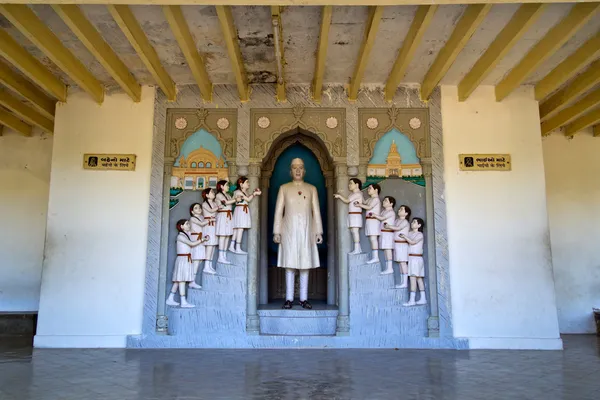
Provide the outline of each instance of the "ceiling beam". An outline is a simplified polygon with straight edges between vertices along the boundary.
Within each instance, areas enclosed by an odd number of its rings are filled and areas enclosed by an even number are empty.
[[[600,107],[596,108],[596,109],[574,121],[565,127],[565,135],[571,137],[576,133],[586,128],[600,123]]]
[[[542,121],[548,118],[559,111],[563,109],[569,104],[600,82],[600,60],[597,60],[584,72],[574,79],[570,85],[558,92],[542,103],[539,108],[540,112],[540,117]]]
[[[599,137],[600,135],[600,125],[596,125],[594,126],[593,127],[593,136],[595,137]]]
[[[34,109],[10,94],[7,90],[0,88],[0,104],[11,111],[25,121],[40,128],[47,133],[53,133],[54,125],[53,121],[40,114]]]
[[[179,5],[170,5],[168,6],[163,6],[163,11],[174,35],[184,55],[199,88],[202,97],[205,102],[212,102],[212,94],[213,86],[206,70],[204,61],[198,52],[195,41],[189,29],[187,22]]]
[[[16,5],[0,4],[0,12],[28,39],[34,44],[63,71],[81,88],[87,92],[98,103],[102,103],[104,96],[104,89],[102,85],[75,56],[63,45],[61,41],[37,16],[32,9],[25,5]]]
[[[418,7],[408,32],[399,51],[391,72],[387,80],[384,92],[385,101],[391,102],[400,82],[404,76],[417,48],[420,44],[423,36],[429,26],[438,7],[437,5],[422,5]]]
[[[32,128],[31,126],[25,123],[15,116],[8,111],[0,107],[0,124],[12,129],[26,136],[31,136]]]
[[[128,5],[107,5],[108,9],[114,19],[144,64],[166,96],[169,101],[174,101],[176,98],[176,89],[175,84],[162,65],[156,51],[146,36],[139,23],[136,19]]]
[[[349,101],[355,101],[357,98],[360,86],[367,64],[370,59],[369,56],[374,44],[375,39],[383,11],[383,6],[373,6],[369,8],[369,13],[363,39],[354,71],[350,84],[348,92]]]
[[[552,131],[570,122],[594,107],[600,104],[600,89],[597,89],[589,94],[573,105],[560,111],[554,116],[541,123],[541,127],[542,135],[547,135]]]
[[[135,102],[141,101],[141,87],[125,65],[105,41],[95,27],[91,24],[77,5],[52,5],[54,10],[71,30],[115,80],[120,86],[131,98]]]
[[[600,7],[600,3],[580,3],[573,6],[569,14],[551,29],[505,77],[495,88],[496,98],[497,102],[503,100],[546,60],[568,40],[576,32],[591,19]]]
[[[507,24],[487,49],[461,81],[458,86],[458,97],[459,101],[465,101],[495,67],[498,63],[508,52],[522,37],[543,12],[546,7],[542,4],[523,4],[515,13]]]
[[[11,69],[7,64],[0,60],[0,83],[1,83],[26,99],[41,113],[46,117],[52,120],[54,119],[55,107],[56,101],[52,99],[45,94],[33,84]]]
[[[325,66],[329,34],[331,24],[332,12],[332,6],[327,5],[322,8],[322,16],[319,39],[316,56],[315,69],[312,87],[312,97],[315,102],[319,103],[321,102],[323,81],[325,70]]]
[[[177,0],[177,4],[184,5],[205,5],[268,6],[274,5],[291,6],[297,5],[306,6],[322,6],[326,4],[344,6],[396,5],[425,5],[430,4],[434,1],[438,4],[454,5],[475,4],[484,2],[491,4],[510,4],[515,3],[515,0]],[[153,4],[164,5],[173,4],[172,0],[73,0],[52,0],[56,4],[119,4],[144,5]],[[586,2],[592,2],[598,0],[521,0],[520,3],[563,3]],[[27,3],[36,4],[47,4],[49,0],[2,0],[7,3],[16,3],[23,4]]]
[[[273,29],[274,38],[275,58],[277,69],[277,102],[286,102],[285,79],[284,67],[285,63],[283,37],[283,30],[281,16],[281,7],[277,5],[278,6],[271,6],[271,21]]]
[[[25,75],[48,93],[60,101],[65,103],[67,95],[67,86],[56,77],[40,62],[22,47],[4,30],[0,28],[0,55],[8,61]]]
[[[434,62],[428,71],[421,85],[421,100],[427,100],[435,88],[439,83],[469,40],[476,29],[486,17],[491,8],[491,4],[474,4],[467,7],[462,16],[444,47],[439,52]]]
[[[545,98],[578,73],[600,55],[600,32],[599,32],[580,47],[571,55],[562,62],[547,75],[535,85],[535,97],[538,101]]]
[[[239,96],[241,101],[244,102],[249,100],[249,90],[248,81],[238,41],[238,36],[233,19],[230,6],[215,6],[227,48],[233,72],[236,80]]]

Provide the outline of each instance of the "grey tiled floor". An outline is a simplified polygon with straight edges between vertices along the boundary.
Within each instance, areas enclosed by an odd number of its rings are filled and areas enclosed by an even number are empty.
[[[479,399],[483,400],[502,399],[600,399],[600,341],[594,336],[565,336],[565,351],[353,350],[73,350],[31,349],[29,342],[0,338],[0,400],[82,399],[122,400],[145,399],[266,399]]]

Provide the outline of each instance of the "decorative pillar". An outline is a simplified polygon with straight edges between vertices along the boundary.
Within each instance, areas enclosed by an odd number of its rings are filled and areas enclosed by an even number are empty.
[[[251,226],[248,233],[247,280],[247,299],[246,322],[246,329],[248,334],[254,334],[258,335],[260,330],[259,318],[257,314],[258,292],[258,255],[260,246],[259,227],[260,219],[259,221],[260,212],[259,208],[254,204],[250,206]],[[260,163],[251,163],[248,169],[248,176],[250,187],[255,188],[259,186],[260,170]]]
[[[337,259],[338,273],[338,306],[339,310],[336,335],[341,336],[345,336],[349,335],[349,283],[348,254],[350,251],[351,240],[350,233],[347,226],[347,206],[338,200],[336,203],[337,233],[337,249],[339,255]],[[347,187],[347,165],[344,163],[335,163],[334,168],[336,192],[343,192]]]
[[[268,247],[270,238],[268,236],[268,201],[270,180],[271,172],[265,172],[261,178],[261,186],[262,194],[259,199],[260,199],[260,260],[259,304],[268,304]]]
[[[335,239],[334,214],[334,200],[333,196],[334,192],[334,186],[333,171],[327,171],[325,175],[327,194],[327,219],[328,229],[326,238],[328,251],[327,254],[327,305],[334,305],[337,303],[336,294],[336,287],[335,246],[336,248]]]
[[[228,181],[231,182],[236,182],[238,177],[238,173],[240,175],[246,175],[248,170],[246,166],[241,166],[237,167],[235,158],[231,160],[227,160],[228,170]]]
[[[168,240],[169,226],[169,212],[170,190],[170,183],[173,165],[176,159],[172,157],[165,157],[165,161],[163,175],[163,197],[161,217],[161,237],[160,242],[159,265],[158,283],[156,333],[166,335],[168,330],[168,318],[166,315],[166,305],[167,265]]]
[[[425,225],[428,263],[427,263],[429,291],[430,316],[428,319],[428,337],[439,337],[439,320],[438,299],[437,276],[435,246],[435,226],[434,222],[435,218],[433,206],[434,204],[433,192],[432,169],[431,159],[422,159],[421,163],[423,167],[423,174],[425,179],[426,197],[426,220]]]
[[[360,163],[358,167],[358,175],[354,175],[363,182],[363,185],[366,181],[367,177],[367,171],[368,159],[362,159],[361,157]]]

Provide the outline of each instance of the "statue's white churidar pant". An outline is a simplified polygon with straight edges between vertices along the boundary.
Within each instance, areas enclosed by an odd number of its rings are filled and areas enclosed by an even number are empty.
[[[286,300],[293,301],[294,297],[294,289],[295,269],[291,269],[287,268],[286,271]],[[306,301],[308,292],[308,284],[309,270],[299,270],[300,278],[300,301]]]

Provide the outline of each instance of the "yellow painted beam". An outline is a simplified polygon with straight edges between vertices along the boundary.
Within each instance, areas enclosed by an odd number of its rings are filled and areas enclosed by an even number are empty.
[[[546,7],[542,4],[523,4],[515,13],[512,18],[470,70],[458,85],[458,95],[459,101],[465,101],[495,67],[498,63],[508,52],[522,37],[543,12]]]
[[[28,6],[24,5],[16,5],[0,4],[0,12],[28,39],[33,43],[62,70],[97,102],[102,103],[104,96],[104,89],[102,85],[74,55],[62,44],[60,39],[46,26]]]
[[[53,133],[54,125],[53,121],[45,117],[29,106],[10,94],[9,92],[1,88],[0,89],[0,104],[11,111],[25,121],[31,124],[39,127],[44,131],[48,133]]]
[[[318,46],[316,56],[315,69],[312,87],[312,97],[315,102],[319,103],[321,102],[323,81],[325,70],[325,66],[328,41],[332,15],[332,6],[326,4],[323,8]]]
[[[600,135],[600,125],[595,125],[593,128],[593,136],[595,137],[599,137]]]
[[[540,117],[542,121],[550,117],[566,107],[580,96],[596,85],[600,83],[600,60],[597,60],[584,72],[574,79],[572,83],[567,87],[561,90],[542,103],[539,108],[540,112]]]
[[[26,136],[31,136],[32,128],[31,126],[22,121],[11,113],[4,109],[0,107],[0,124],[10,128]]]
[[[591,19],[600,7],[600,3],[580,3],[573,6],[569,14],[550,30],[529,52],[505,77],[495,88],[497,102],[503,100],[546,60],[568,40],[576,32]]]
[[[408,32],[400,49],[392,69],[385,86],[384,95],[386,101],[391,102],[399,84],[404,76],[417,48],[420,44],[423,36],[429,26],[438,7],[437,5],[423,5],[418,7]]]
[[[22,47],[4,30],[0,28],[0,55],[3,57],[18,69],[25,75],[48,93],[60,101],[65,102],[67,95],[67,86],[56,77],[40,62]]]
[[[190,31],[180,6],[176,5],[171,5],[167,6],[163,6],[163,11],[165,16],[190,68],[199,88],[202,98],[207,102],[212,102],[212,92],[213,86],[206,70],[204,61],[198,52],[194,39]]]
[[[556,115],[541,123],[541,127],[542,135],[547,135],[552,131],[570,122],[594,107],[600,104],[600,89],[597,89],[589,94],[573,105],[560,111]]]
[[[360,86],[369,58],[370,53],[373,47],[376,36],[383,11],[383,6],[374,6],[369,8],[369,13],[363,39],[352,78],[349,86],[348,95],[350,101],[356,101]]]
[[[274,43],[275,53],[275,57],[277,65],[277,102],[283,102],[287,101],[285,87],[285,67],[283,31],[281,16],[281,6],[271,6],[271,22],[273,27],[274,39],[278,41]]]
[[[90,23],[77,5],[52,5],[53,9],[62,19],[78,38],[115,80],[126,93],[130,96],[133,101],[138,102],[141,100],[141,87],[125,65],[105,41],[95,27]]]
[[[421,85],[421,100],[427,100],[435,88],[439,83],[469,40],[477,27],[481,24],[491,9],[491,4],[475,4],[467,7],[462,16],[444,47],[439,52],[434,62],[428,71]]]
[[[596,108],[596,109],[574,121],[565,127],[565,135],[572,137],[576,133],[586,128],[600,123],[600,107]]]
[[[175,84],[162,65],[156,51],[146,36],[139,23],[136,19],[128,5],[107,5],[108,9],[114,19],[144,64],[166,96],[169,101],[174,101],[176,98],[176,91]]]
[[[249,100],[249,90],[248,81],[238,41],[237,29],[235,27],[230,6],[215,6],[227,48],[233,72],[236,79],[240,100],[244,102]]]
[[[246,6],[268,6],[272,5],[295,6],[322,6],[327,4],[341,6],[397,5],[424,5],[432,3],[450,5],[478,4],[483,2],[493,4],[513,4],[516,0],[177,0],[177,4],[184,5],[223,5]],[[52,0],[56,4],[99,4],[100,2],[104,4],[129,4],[133,5],[137,4],[141,5],[156,4],[162,5],[167,4],[172,4],[173,0]],[[585,2],[592,2],[598,0],[521,0],[520,3],[562,3]],[[5,2],[23,4],[29,3],[34,4],[47,4],[47,0],[2,0]]]
[[[33,84],[11,69],[7,64],[0,60],[0,82],[4,85],[25,98],[41,113],[46,117],[52,120],[54,119],[55,107],[56,101],[52,99],[45,94]]]
[[[585,44],[578,48],[575,52],[562,62],[547,75],[535,85],[535,96],[537,101],[542,100],[578,73],[600,55],[600,31],[595,36],[588,40]]]

